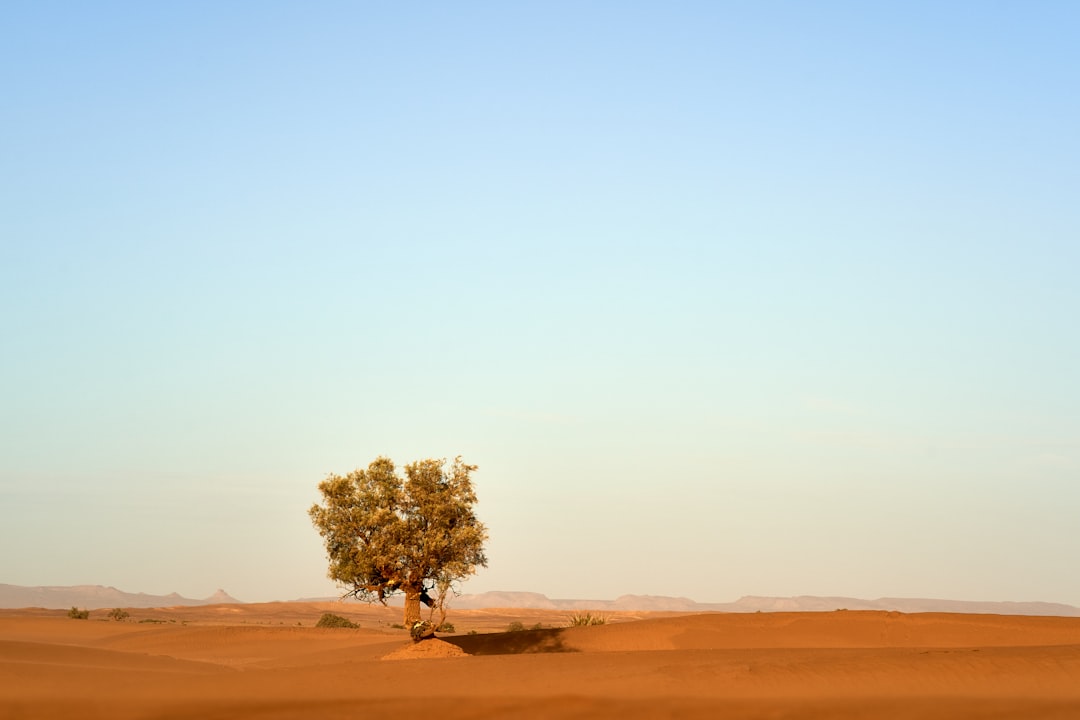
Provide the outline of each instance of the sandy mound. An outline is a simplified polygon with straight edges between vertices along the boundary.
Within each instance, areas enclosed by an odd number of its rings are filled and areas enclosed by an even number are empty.
[[[1014,647],[1080,645],[1080,618],[1054,618],[988,615],[954,615],[938,613],[907,614],[881,611],[840,611],[817,613],[703,614],[603,626],[555,630],[562,651],[593,652],[664,650],[706,650],[752,648],[891,648],[1003,646]],[[463,642],[465,650],[472,650]]]
[[[457,646],[435,638],[430,638],[417,643],[412,642],[382,657],[383,660],[429,659],[436,658],[461,657],[470,655]]]

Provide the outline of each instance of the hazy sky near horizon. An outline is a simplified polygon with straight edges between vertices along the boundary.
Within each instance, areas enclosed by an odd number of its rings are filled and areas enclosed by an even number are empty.
[[[489,563],[464,590],[532,590],[554,597],[611,598],[629,592],[727,602],[745,594],[903,596],[1080,603],[1080,332],[1080,6],[1074,3],[599,2],[471,3],[37,2],[1,8],[0,217],[0,582],[27,585],[109,584],[131,591],[207,596],[219,587],[249,602],[332,594],[322,546],[306,515],[320,480],[386,455],[398,462],[459,455],[477,465],[478,513],[490,528]]]

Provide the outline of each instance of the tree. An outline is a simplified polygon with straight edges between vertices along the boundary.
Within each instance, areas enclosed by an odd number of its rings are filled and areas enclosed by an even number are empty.
[[[349,590],[342,596],[382,602],[399,590],[405,597],[404,621],[410,629],[421,620],[421,603],[441,612],[444,620],[446,595],[454,584],[473,573],[478,566],[487,566],[483,545],[488,536],[485,528],[472,511],[477,499],[469,476],[478,466],[464,464],[459,456],[448,467],[446,460],[426,459],[404,466],[405,478],[399,476],[391,459],[379,457],[364,470],[358,469],[343,477],[332,473],[318,486],[324,501],[309,508],[310,519],[323,538],[329,562],[328,576]]]

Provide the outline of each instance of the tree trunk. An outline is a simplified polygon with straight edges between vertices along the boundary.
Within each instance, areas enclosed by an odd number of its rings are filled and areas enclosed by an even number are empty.
[[[404,622],[406,628],[411,629],[413,625],[421,620],[420,598],[422,588],[419,586],[411,586],[407,585],[404,589],[405,593]]]

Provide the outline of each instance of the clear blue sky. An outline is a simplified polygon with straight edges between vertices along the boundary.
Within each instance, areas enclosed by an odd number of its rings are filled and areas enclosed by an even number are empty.
[[[28,585],[107,584],[134,591],[206,596],[220,586],[246,601],[333,594],[321,544],[306,515],[320,480],[387,455],[399,461],[460,455],[478,466],[479,515],[490,526],[489,565],[464,590],[534,590],[555,597],[607,598],[638,592],[726,602],[745,594],[911,596],[1080,603],[1080,280],[1080,7],[1075,3],[544,2],[528,3],[10,2],[1,9],[0,78],[0,582]]]

